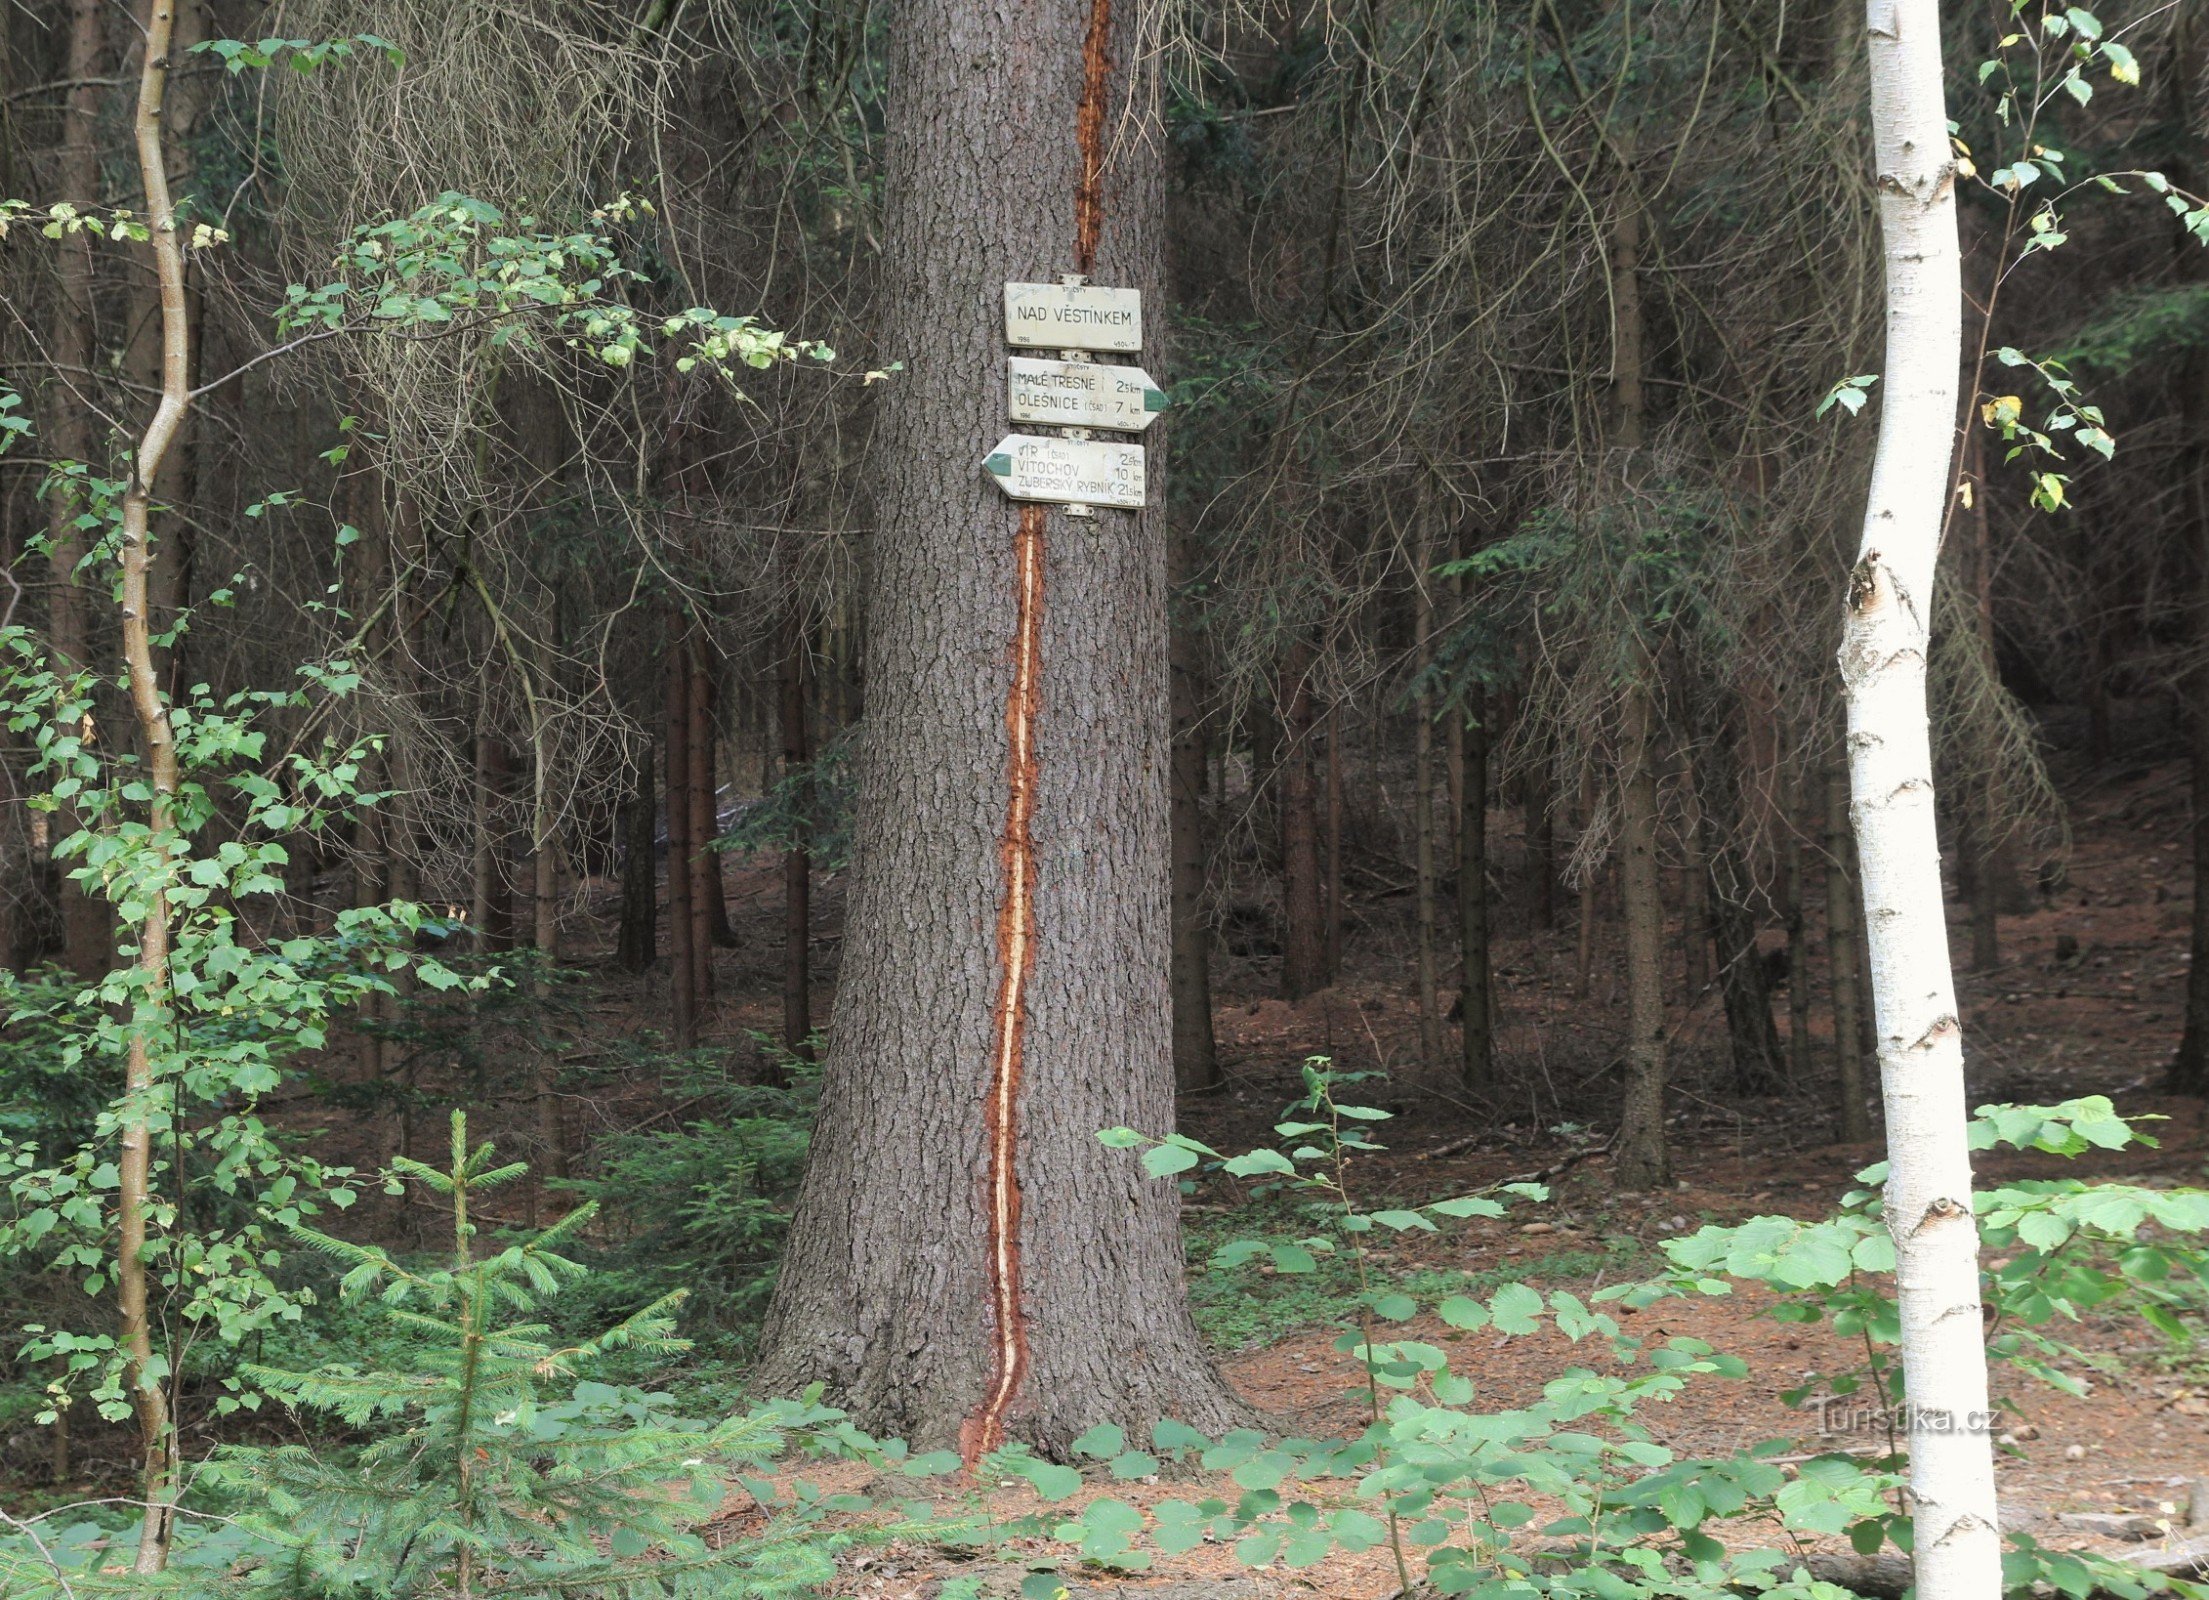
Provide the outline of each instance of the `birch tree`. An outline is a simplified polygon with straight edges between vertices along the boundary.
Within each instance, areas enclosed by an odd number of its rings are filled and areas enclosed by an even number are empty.
[[[1938,0],[1870,0],[1867,9],[1872,105],[1888,314],[1881,425],[1859,553],[1848,581],[1840,662],[1846,690],[1853,818],[1860,854],[1890,1165],[1884,1212],[1895,1244],[1914,1518],[1913,1564],[1919,1600],[2000,1595],[2000,1548],[1991,1450],[1961,1036],[1945,929],[1925,681],[1936,559],[1951,477],[1961,339],[1961,284],[1952,159],[1944,100]]]

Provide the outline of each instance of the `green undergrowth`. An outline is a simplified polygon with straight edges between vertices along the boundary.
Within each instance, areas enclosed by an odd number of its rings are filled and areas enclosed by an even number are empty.
[[[1192,1309],[1200,1331],[1214,1348],[1227,1353],[1260,1349],[1307,1329],[1339,1330],[1356,1323],[1361,1288],[1356,1261],[1346,1256],[1319,1255],[1308,1272],[1255,1271],[1214,1259],[1231,1241],[1262,1240],[1270,1247],[1289,1245],[1309,1231],[1307,1219],[1275,1199],[1194,1216],[1185,1232]],[[1576,1283],[1618,1282],[1649,1271],[1658,1259],[1633,1238],[1617,1234],[1592,1245],[1562,1247],[1540,1254],[1460,1269],[1410,1264],[1398,1272],[1381,1263],[1374,1280],[1416,1298],[1432,1300],[1455,1294],[1487,1294],[1509,1282]]]

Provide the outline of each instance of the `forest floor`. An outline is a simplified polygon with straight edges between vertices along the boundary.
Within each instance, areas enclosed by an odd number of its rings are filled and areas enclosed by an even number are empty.
[[[1461,1090],[1450,1027],[1444,1061],[1420,1061],[1411,902],[1387,837],[1348,878],[1344,977],[1294,1005],[1277,998],[1278,950],[1229,938],[1214,975],[1223,1088],[1181,1101],[1182,1129],[1226,1152],[1268,1143],[1309,1055],[1327,1055],[1344,1071],[1380,1073],[1345,1094],[1396,1113],[1376,1130],[1389,1151],[1359,1164],[1362,1202],[1421,1202],[1556,1168],[1612,1124],[1624,1010],[1615,931],[1599,903],[1591,992],[1578,993],[1571,905],[1550,934],[1532,934],[1514,897],[1524,853],[1508,816],[1496,818],[1500,1090],[1484,1101]],[[2155,1092],[2182,1021],[2191,880],[2183,767],[2166,760],[2065,789],[2072,835],[2066,875],[2000,924],[2002,961],[1990,971],[1959,971],[1972,1104],[2108,1094],[2126,1116],[2161,1116],[2158,1147],[2096,1152],[2074,1164],[2012,1155],[1982,1170],[2198,1185],[2209,1170],[2209,1108]],[[1728,1086],[1724,1016],[1714,992],[1683,1007],[1684,973],[1673,971],[1676,1187],[1652,1194],[1620,1193],[1597,1152],[1554,1176],[1550,1203],[1431,1235],[1391,1235],[1372,1259],[1423,1301],[1518,1280],[1581,1294],[1654,1270],[1666,1238],[1765,1212],[1820,1218],[1881,1151],[1833,1144],[1822,950],[1812,941],[1813,1075],[1781,1098],[1745,1101]],[[2143,1325],[2089,1321],[2074,1332],[2103,1362],[2083,1400],[2001,1373],[1997,1391],[2016,1407],[1999,1466],[2006,1521],[2052,1547],[2139,1551],[2059,1519],[2084,1512],[2139,1512],[2185,1530],[2189,1485],[2209,1479],[2209,1352],[2172,1349]],[[1229,1379],[1274,1430],[1309,1437],[1354,1433],[1365,1421],[1357,1364],[1333,1347],[1354,1303],[1344,1276],[1208,1270],[1203,1259],[1222,1240],[1292,1227],[1280,1210],[1249,1207],[1218,1178],[1191,1197],[1191,1299]],[[1877,1446],[1864,1436],[1820,1437],[1818,1416],[1781,1398],[1815,1374],[1853,1368],[1863,1353],[1820,1326],[1772,1321],[1770,1296],[1756,1292],[1664,1303],[1625,1318],[1630,1333],[1693,1335],[1747,1362],[1747,1379],[1704,1379],[1642,1419],[1675,1452],[1695,1456],[1781,1438],[1793,1453]],[[610,884],[575,956],[590,974],[589,1042],[618,1063],[575,1087],[565,1110],[571,1141],[682,1116],[678,1094],[618,1067],[619,1051],[664,1021],[664,993],[614,972],[594,940],[612,929]],[[1241,1572],[1228,1548],[1208,1544],[1145,1575],[1082,1574],[1073,1593],[1216,1600],[1310,1594],[1376,1600],[1399,1587],[1385,1549],[1299,1571]],[[779,1027],[779,871],[731,863],[727,878],[736,945],[719,953],[713,1044],[742,1050],[747,1033]],[[833,1593],[855,1600],[928,1600],[954,1575],[981,1578],[987,1595],[1015,1595],[1029,1565],[1064,1557],[1066,1548],[1039,1536],[974,1557],[918,1540],[854,1544]],[[1502,1342],[1421,1320],[1402,1331],[1448,1347],[1487,1409],[1523,1405],[1567,1365],[1608,1359],[1595,1342],[1572,1349],[1554,1332]],[[343,1118],[308,1104],[321,1155],[374,1169],[392,1148],[388,1117]],[[1135,1504],[1239,1495],[1224,1473],[1113,1485],[1100,1473],[1073,1503],[1110,1492]],[[826,1023],[842,914],[842,881],[828,873],[816,887],[817,1016]],[[526,1149],[531,1111],[494,1093],[478,1101],[480,1131]],[[1025,1486],[984,1496],[991,1515],[1032,1516],[1038,1502]],[[828,1467],[804,1473],[815,1482],[857,1488],[866,1474]],[[1960,904],[1952,937],[1960,962],[1970,945]],[[354,1221],[377,1227],[371,1194]],[[731,1533],[757,1520],[733,1505]]]
[[[2018,1154],[1980,1161],[1986,1176],[2087,1176],[2164,1185],[2201,1183],[2209,1172],[2209,1122],[2202,1104],[2154,1092],[2183,1018],[2190,883],[2182,770],[2161,764],[2068,796],[2073,837],[2065,883],[2035,895],[2036,910],[2002,919],[2000,967],[1959,974],[1973,1104],[2109,1094],[2126,1116],[2167,1118],[2149,1126],[2161,1144],[2066,1161]],[[1222,972],[1218,1028],[1226,1091],[1183,1100],[1183,1129],[1227,1152],[1258,1145],[1298,1090],[1297,1065],[1310,1053],[1389,1075],[1351,1095],[1398,1112],[1375,1135],[1395,1148],[1360,1164],[1368,1202],[1436,1199],[1556,1166],[1576,1145],[1553,1130],[1575,1112],[1604,1124],[1602,1083],[1623,1018],[1599,944],[1593,995],[1575,995],[1569,932],[1539,940],[1508,928],[1499,943],[1506,1071],[1525,1109],[1475,1107],[1457,1091],[1451,1066],[1420,1067],[1406,908],[1352,901],[1362,952],[1339,985],[1294,1005],[1269,997],[1263,960]],[[1881,1150],[1830,1142],[1828,1086],[1747,1105],[1722,1089],[1724,1020],[1714,995],[1686,1016],[1674,1040],[1683,1079],[1675,1128],[1676,1188],[1641,1196],[1617,1191],[1599,1154],[1555,1178],[1551,1204],[1433,1234],[1392,1235],[1377,1264],[1424,1299],[1518,1279],[1583,1295],[1654,1267],[1665,1238],[1762,1213],[1821,1218]],[[2209,1351],[2175,1349],[2142,1323],[2092,1319],[2068,1332],[2100,1362],[2082,1399],[1998,1368],[1996,1398],[2013,1410],[1997,1466],[2006,1524],[2055,1549],[2090,1549],[2121,1558],[2156,1546],[2103,1537],[2064,1518],[2084,1513],[2139,1513],[2198,1538],[2209,1521]],[[1333,1348],[1350,1311],[1344,1282],[1205,1269],[1202,1256],[1222,1239],[1288,1226],[1278,1214],[1240,1212],[1218,1182],[1193,1197],[1190,1239],[1193,1301],[1235,1387],[1279,1432],[1312,1437],[1354,1433],[1367,1415],[1357,1362]],[[1826,1327],[1771,1320],[1772,1296],[1754,1288],[1723,1298],[1667,1301],[1622,1319],[1629,1333],[1695,1336],[1746,1361],[1747,1379],[1703,1379],[1641,1420],[1678,1455],[1721,1453],[1776,1438],[1798,1453],[1878,1448],[1878,1439],[1820,1433],[1819,1415],[1781,1398],[1816,1375],[1857,1368],[1864,1352]],[[1074,1593],[1186,1600],[1318,1595],[1377,1600],[1399,1588],[1387,1550],[1331,1558],[1304,1572],[1242,1570],[1227,1546],[1207,1545],[1136,1577],[1095,1572],[1070,1580]],[[855,1552],[839,1595],[924,1600],[954,1574],[982,1577],[984,1594],[1016,1594],[1028,1561],[1047,1565],[1065,1549],[1041,1537],[973,1562],[912,1542]],[[1591,1343],[1574,1348],[1553,1330],[1513,1340],[1456,1332],[1427,1317],[1398,1331],[1451,1349],[1455,1369],[1475,1377],[1482,1409],[1523,1406],[1566,1366],[1608,1359]],[[1225,1473],[1115,1485],[1101,1472],[1067,1507],[1109,1492],[1134,1504],[1240,1496]],[[1012,1518],[1037,1510],[1025,1485],[988,1496],[990,1512]],[[1970,943],[1960,906],[1952,938],[1960,960]]]

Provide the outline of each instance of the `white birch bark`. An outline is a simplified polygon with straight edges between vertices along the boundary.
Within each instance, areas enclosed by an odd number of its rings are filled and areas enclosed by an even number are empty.
[[[1872,107],[1889,307],[1880,433],[1859,554],[1849,580],[1840,663],[1846,687],[1853,818],[1859,844],[1890,1163],[1884,1213],[1895,1243],[1908,1423],[1916,1592],[1920,1600],[1999,1600],[2000,1560],[1961,1046],[1942,899],[1926,696],[1927,645],[1937,551],[1951,477],[1961,333],[1961,294],[1953,166],[1944,105],[1938,0],[1868,0]]]

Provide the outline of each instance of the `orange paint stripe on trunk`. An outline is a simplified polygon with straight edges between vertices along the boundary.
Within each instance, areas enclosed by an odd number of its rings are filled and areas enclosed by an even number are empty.
[[[1028,1363],[1027,1332],[1021,1293],[1020,1226],[1021,1201],[1017,1156],[1027,986],[1034,964],[1034,852],[1032,819],[1038,771],[1034,732],[1039,711],[1046,515],[1043,505],[1023,506],[1016,535],[1016,619],[1012,650],[1013,677],[1007,704],[1008,808],[1000,852],[1005,887],[996,930],[1002,980],[993,1013],[991,1061],[985,1112],[988,1164],[986,1198],[989,1291],[992,1315],[991,1381],[983,1402],[962,1430],[961,1453],[969,1469],[1005,1440],[1004,1418],[1024,1379]]]
[[[1076,134],[1080,165],[1075,201],[1075,271],[1084,275],[1091,273],[1101,234],[1104,212],[1102,188],[1105,94],[1112,64],[1108,50],[1112,0],[1093,0],[1083,45],[1083,84],[1076,117]]]

